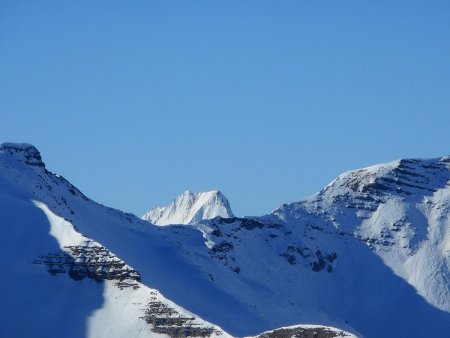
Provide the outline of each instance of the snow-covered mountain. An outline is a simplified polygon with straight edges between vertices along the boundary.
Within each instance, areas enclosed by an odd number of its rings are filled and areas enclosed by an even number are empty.
[[[161,261],[155,264],[155,271],[168,263],[163,259],[144,254],[139,258],[133,250],[128,250],[132,244],[150,246],[162,252],[172,245],[163,240],[153,242],[155,230],[131,215],[99,205],[89,199],[62,177],[47,171],[38,151],[30,144],[7,144],[0,145],[0,264],[2,271],[0,275],[0,337],[179,337],[188,335],[206,337],[212,336],[229,337],[223,330],[170,301],[148,283],[150,272],[137,270],[155,260]],[[134,257],[143,263],[138,265],[132,258],[133,267],[124,262],[116,253]],[[176,266],[176,259],[169,259],[170,263]],[[178,263],[182,272],[184,263]],[[93,238],[103,240],[102,245]],[[115,251],[105,247],[104,242]]]
[[[211,257],[217,261],[203,258],[208,252],[204,247],[194,247],[182,244],[183,249],[209,274],[212,281],[235,298],[253,306],[257,314],[275,327],[299,323],[317,323],[335,326],[369,337],[416,337],[441,336],[450,323],[449,304],[449,255],[450,161],[448,157],[429,160],[402,160],[344,173],[317,194],[298,202],[283,205],[271,214],[257,218],[235,218],[204,221],[191,227],[202,232]],[[185,229],[178,227],[167,228],[182,243]]]
[[[283,205],[272,213],[258,218],[216,218],[186,225],[156,226],[134,216],[100,205],[89,199],[64,178],[48,171],[35,147],[25,144],[2,144],[0,148],[0,285],[0,336],[5,337],[130,337],[233,336],[289,337],[311,334],[308,324],[321,325],[317,330],[318,337],[340,336],[339,330],[345,330],[359,337],[446,337],[450,326],[449,293],[450,159],[446,157],[430,160],[403,160],[344,173],[317,194],[297,202]]]
[[[186,191],[177,197],[169,207],[156,207],[151,209],[142,216],[143,219],[157,225],[182,224],[192,224],[197,223],[203,220],[210,219],[217,217],[227,218],[234,217],[229,203],[225,196],[218,190],[196,193],[195,194],[189,191]]]
[[[315,196],[300,202],[284,205],[272,214],[290,224],[304,225],[313,223],[320,224],[324,231],[333,231],[345,236],[349,235],[363,243],[396,274],[412,285],[419,294],[431,304],[449,313],[450,311],[450,156],[437,159],[429,160],[412,159],[396,161],[345,173],[341,175]]]

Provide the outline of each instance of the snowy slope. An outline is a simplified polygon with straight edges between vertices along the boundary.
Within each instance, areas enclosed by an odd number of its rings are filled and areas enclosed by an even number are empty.
[[[171,323],[172,330],[181,319],[183,334],[194,328],[201,331],[193,335],[228,336],[219,327],[234,336],[255,336],[264,331],[300,324],[313,324],[331,326],[365,337],[446,337],[450,324],[448,305],[448,228],[448,183],[450,179],[448,159],[399,161],[343,174],[316,195],[298,202],[284,205],[269,215],[257,218],[216,218],[189,225],[155,226],[134,216],[98,204],[90,200],[63,178],[46,170],[36,149],[29,145],[0,145],[0,228],[2,241],[0,263],[4,270],[0,277],[0,336],[5,337],[51,336],[65,337],[96,336],[156,336]],[[111,332],[104,323],[115,323]],[[164,335],[178,336],[173,332]]]
[[[89,200],[62,177],[47,172],[36,149],[28,144],[2,144],[0,148],[0,229],[1,247],[0,264],[2,271],[0,278],[0,337],[173,337],[180,335],[230,337],[218,327],[205,321],[167,299],[158,291],[144,284],[141,274],[101,244],[82,234],[73,224],[86,217],[89,223],[94,222],[101,224],[96,233],[111,231],[105,224],[127,231],[138,231],[139,225],[130,225],[130,216],[99,205]],[[129,243],[122,243],[122,248],[126,247]],[[104,214],[97,218],[96,213]]]
[[[216,190],[207,192],[194,193],[187,191],[177,197],[169,207],[159,207],[153,208],[147,212],[142,217],[143,219],[157,225],[182,224],[192,224],[200,222],[202,220],[211,219],[218,217],[227,218],[234,217],[229,203],[225,196],[220,191]]]
[[[450,158],[444,157],[439,159],[429,160],[402,160],[349,172],[341,175],[317,195],[303,201],[283,206],[273,213],[279,217],[292,223],[301,223],[312,215],[325,221],[328,229],[349,234],[367,245],[369,249],[397,274],[410,284],[431,304],[450,313],[450,219],[449,215],[450,201]]]
[[[448,195],[450,178],[449,159],[445,157],[432,160],[403,160],[354,171],[343,174],[316,195],[298,202],[284,205],[267,216],[251,219],[230,218],[208,221],[192,226],[203,233],[211,256],[228,272],[217,271],[217,265],[204,269],[210,271],[211,280],[232,295],[254,306],[256,313],[269,320],[272,327],[301,323],[317,323],[335,326],[370,337],[441,337],[450,323],[449,307],[449,238]],[[196,257],[205,250],[200,248],[189,255]],[[205,260],[199,264],[207,267],[212,262]],[[235,278],[226,275],[235,273]]]

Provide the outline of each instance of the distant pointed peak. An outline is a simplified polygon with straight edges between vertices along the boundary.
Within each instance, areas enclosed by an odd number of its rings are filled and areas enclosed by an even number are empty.
[[[40,167],[45,168],[45,165],[42,160],[40,153],[37,148],[30,144],[26,143],[12,143],[8,142],[0,144],[0,152],[8,154],[13,156],[20,161],[22,161],[26,164],[30,166]]]
[[[225,197],[221,191],[219,190],[213,190],[209,192],[213,195],[217,195],[223,197]]]
[[[175,198],[172,204],[167,207],[161,207],[153,208],[143,215],[142,218],[150,222],[158,225],[179,224],[190,224],[199,222],[205,219],[211,219],[217,217],[229,218],[234,216],[227,198],[218,190],[214,190],[203,192],[194,193],[188,190],[187,190]]]

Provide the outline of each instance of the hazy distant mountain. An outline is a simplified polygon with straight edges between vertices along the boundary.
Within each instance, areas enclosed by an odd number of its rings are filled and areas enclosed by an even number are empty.
[[[167,207],[159,207],[153,208],[147,212],[142,217],[143,219],[157,225],[182,224],[192,224],[197,223],[203,220],[210,219],[217,217],[227,218],[234,217],[229,203],[225,196],[220,191],[216,190],[207,192],[194,193],[187,191],[177,197],[171,205]]]
[[[362,337],[447,337],[450,324],[450,159],[446,157],[429,160],[402,160],[344,173],[317,194],[298,202],[283,205],[272,213],[258,218],[237,218],[232,215],[228,202],[218,192],[176,198],[193,203],[174,203],[176,214],[188,224],[161,227],[120,211],[95,203],[62,177],[47,171],[37,150],[29,144],[2,144],[0,148],[0,245],[0,337],[174,337],[257,336],[271,338],[315,335],[321,337],[341,336],[341,329]],[[228,218],[212,216],[223,207]],[[192,207],[200,200],[219,201],[203,203],[197,208]],[[202,198],[209,194],[217,197]]]

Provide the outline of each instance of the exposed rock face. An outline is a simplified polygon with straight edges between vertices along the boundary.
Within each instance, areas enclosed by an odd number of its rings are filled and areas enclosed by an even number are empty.
[[[229,203],[225,196],[220,191],[217,190],[208,192],[194,193],[187,191],[177,197],[171,205],[167,207],[157,207],[150,210],[142,216],[143,219],[157,225],[182,224],[192,224],[197,223],[203,220],[210,219],[217,217],[227,218],[234,217]]]
[[[42,160],[40,153],[33,145],[25,143],[2,143],[0,146],[0,151],[6,152],[15,157],[18,161],[22,161],[29,166],[33,166],[45,168],[45,165]]]
[[[81,280],[85,278],[91,278],[98,282],[105,280],[113,280],[118,287],[122,289],[127,287],[131,287],[135,289],[139,288],[140,277],[139,273],[123,262],[104,247],[92,241],[87,241],[81,245],[66,246],[64,251],[54,253],[39,257],[33,263],[47,265],[48,272],[55,275],[62,273],[66,273],[75,280]]]
[[[286,263],[292,266],[299,266],[315,272],[319,272],[324,270],[330,273],[333,271],[338,256],[336,252],[321,248],[316,245],[309,247],[300,239],[292,236],[292,231],[281,224],[256,219],[246,218],[235,218],[212,220],[206,223],[209,229],[207,237],[213,244],[210,249],[211,256],[222,262],[222,264],[238,274],[241,270],[241,266],[238,266],[239,261],[236,257],[235,251],[241,251],[248,243],[248,238],[255,237],[262,240],[266,243],[278,243],[277,248],[278,256],[283,257]],[[316,232],[323,232],[322,227],[307,225],[305,235],[307,238],[311,239],[310,229],[312,229]]]
[[[173,338],[194,337],[209,337],[214,334],[220,335],[220,331],[211,326],[207,327],[194,321],[196,317],[187,317],[177,311],[173,308],[157,300],[157,297],[152,296],[145,309],[145,312],[143,317],[147,323],[152,325],[153,327],[152,331],[161,334],[166,334]]]
[[[292,327],[289,327],[277,329],[272,331],[266,332],[252,338],[331,338],[346,337],[350,337],[357,338],[351,334],[344,331],[329,327],[321,326],[296,326]]]

